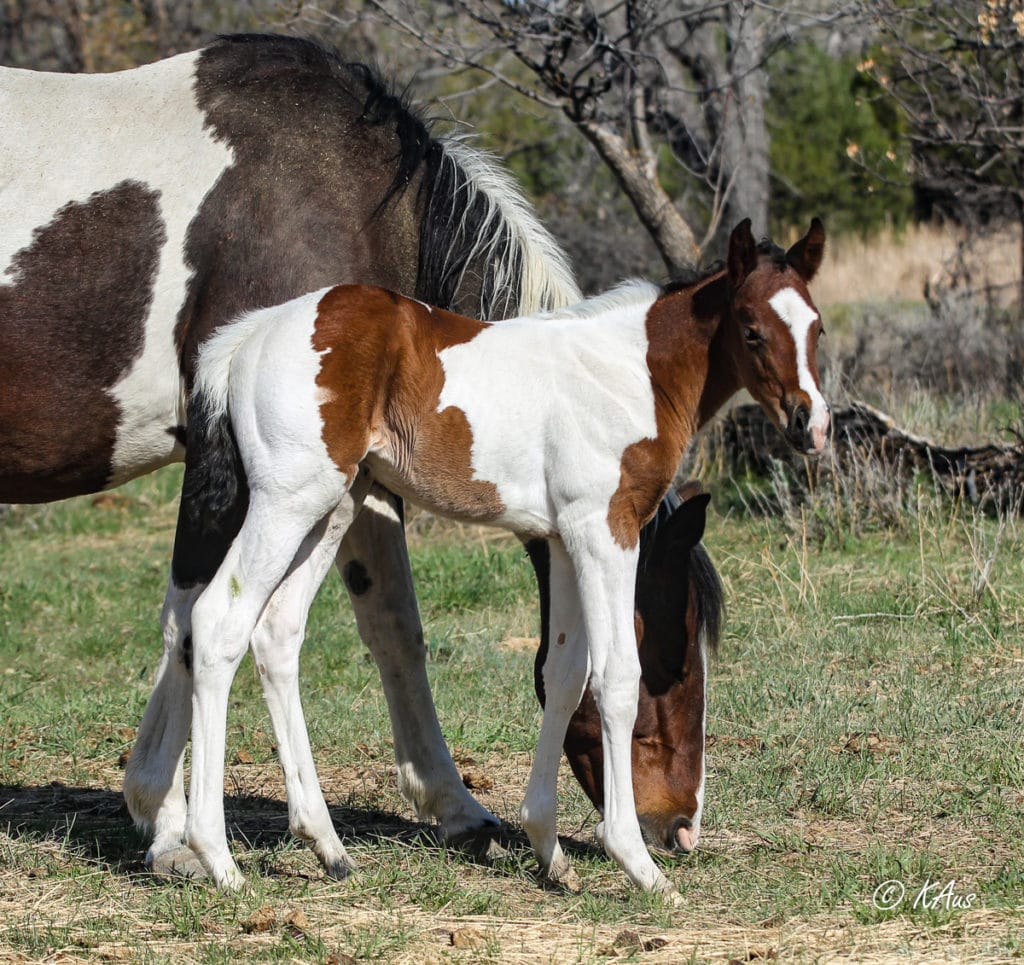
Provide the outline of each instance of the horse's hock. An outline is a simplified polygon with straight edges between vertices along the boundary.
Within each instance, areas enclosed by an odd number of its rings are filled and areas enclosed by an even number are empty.
[[[867,465],[873,465],[891,479],[894,485],[906,485],[923,476],[931,480],[936,488],[954,498],[964,498],[979,508],[1021,512],[1024,507],[1024,439],[1012,445],[994,444],[949,448],[899,428],[891,417],[863,402],[853,402],[849,406],[833,410],[831,448],[819,461],[796,455],[757,405],[738,405],[708,431],[703,456],[734,476],[751,475],[769,477],[782,471],[789,485],[799,492],[830,484],[835,475],[848,475]]]

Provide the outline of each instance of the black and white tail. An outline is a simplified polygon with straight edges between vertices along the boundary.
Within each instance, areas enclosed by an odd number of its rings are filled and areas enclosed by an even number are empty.
[[[417,297],[444,308],[454,305],[469,278],[479,287],[478,317],[493,320],[562,307],[582,299],[566,255],[537,217],[512,176],[495,158],[455,137],[435,140],[427,156],[426,180],[430,196],[420,235],[420,256]]]

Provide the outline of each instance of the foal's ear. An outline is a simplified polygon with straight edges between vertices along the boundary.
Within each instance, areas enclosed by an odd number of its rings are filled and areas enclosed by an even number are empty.
[[[751,227],[751,220],[747,218],[740,222],[734,229],[730,237],[727,260],[727,268],[729,281],[734,291],[740,287],[750,273],[757,267],[757,250]]]
[[[801,276],[805,282],[810,282],[822,263],[825,243],[825,233],[823,222],[815,216],[812,220],[808,233],[791,247],[787,253],[786,260]]]

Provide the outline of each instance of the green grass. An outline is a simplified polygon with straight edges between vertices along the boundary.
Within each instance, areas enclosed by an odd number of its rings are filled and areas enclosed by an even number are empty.
[[[710,683],[707,813],[701,850],[665,866],[689,901],[682,913],[628,887],[619,869],[592,846],[593,813],[569,777],[563,784],[560,826],[585,887],[579,896],[539,888],[525,838],[514,832],[507,855],[488,865],[437,846],[396,792],[385,703],[337,578],[331,578],[313,607],[303,659],[303,693],[312,740],[333,816],[361,870],[343,883],[324,880],[311,853],[289,837],[272,735],[251,665],[244,662],[231,696],[226,787],[233,846],[250,886],[239,895],[223,895],[202,884],[158,884],[141,868],[145,842],[133,831],[120,799],[121,757],[130,749],[159,654],[158,620],[171,546],[179,471],[170,469],[102,498],[11,510],[0,523],[0,952],[27,960],[250,961],[601,961],[629,957],[647,962],[890,957],[1006,959],[1024,952],[1022,621],[1024,617],[1024,530],[937,506],[924,506],[901,526],[847,528],[844,539],[821,538],[789,521],[740,518],[723,493],[705,536],[727,590],[725,633]],[[532,693],[532,653],[500,642],[537,633],[532,573],[514,540],[414,519],[410,539],[439,714],[460,768],[488,777],[480,798],[514,827],[540,719]],[[891,878],[902,883],[909,897],[894,911],[873,906],[874,889]],[[969,909],[912,898],[950,883]],[[248,931],[244,924],[265,905],[274,913],[267,931]],[[309,920],[301,931],[284,924],[296,908]]]

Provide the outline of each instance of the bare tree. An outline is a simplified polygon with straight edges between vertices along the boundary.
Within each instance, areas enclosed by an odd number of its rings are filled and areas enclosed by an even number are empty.
[[[938,204],[969,225],[1015,220],[1021,229],[1020,305],[1024,306],[1024,0],[973,0],[935,3],[918,0],[863,0],[863,11],[874,19],[881,45],[877,55],[865,61],[864,69],[872,72],[903,113],[908,126],[917,183],[930,192]]]
[[[369,0],[367,4],[447,62],[476,68],[539,105],[564,113],[590,143],[614,175],[671,273],[694,267],[715,239],[720,227],[750,216],[759,232],[767,230],[769,193],[768,136],[765,121],[766,61],[798,31],[843,16],[835,4],[827,15],[815,9],[801,11],[785,0],[669,0],[452,0],[428,5],[412,0]],[[336,15],[328,5],[313,9],[322,17]]]

